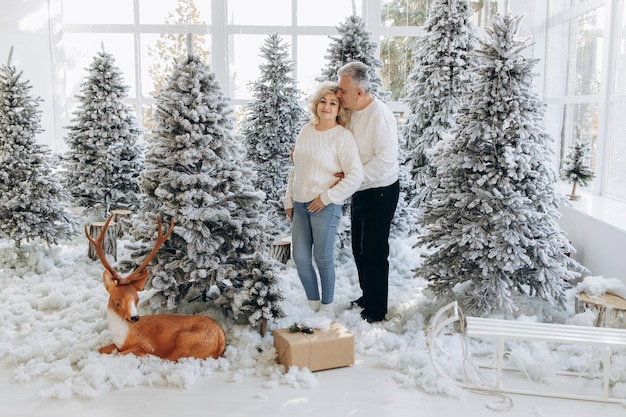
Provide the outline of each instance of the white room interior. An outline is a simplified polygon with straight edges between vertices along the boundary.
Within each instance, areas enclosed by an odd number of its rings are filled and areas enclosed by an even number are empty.
[[[536,89],[548,107],[547,128],[555,138],[554,166],[563,153],[562,144],[572,143],[572,124],[555,121],[572,105],[589,104],[597,107],[594,126],[596,179],[581,191],[582,198],[562,206],[560,224],[577,251],[571,255],[589,269],[592,275],[618,279],[626,284],[626,179],[616,167],[626,157],[626,126],[619,124],[621,106],[626,100],[626,92],[619,89],[619,79],[626,79],[620,58],[623,53],[626,24],[626,4],[620,0],[500,0],[492,2],[494,9],[503,10],[507,5],[513,12],[526,14],[522,35],[534,37],[532,56],[538,59]],[[319,383],[312,388],[276,387],[265,389],[263,378],[255,375],[233,382],[225,372],[210,373],[188,389],[154,386],[125,387],[91,399],[77,398],[67,400],[43,398],[37,393],[46,387],[46,379],[19,383],[12,379],[15,363],[5,358],[0,364],[0,397],[5,416],[66,416],[79,415],[102,416],[136,413],[147,415],[291,416],[295,414],[342,416],[476,415],[539,416],[557,415],[580,416],[596,413],[606,417],[624,415],[624,405],[515,395],[511,397],[514,406],[504,411],[493,411],[488,405],[495,397],[469,392],[461,400],[398,386],[394,370],[380,365],[381,359],[357,354],[355,366],[315,373]],[[75,102],[76,86],[69,86],[70,61],[79,59],[64,49],[64,38],[89,33],[122,34],[136,40],[145,32],[153,34],[165,29],[161,25],[139,22],[139,17],[120,24],[64,22],[63,14],[77,2],[58,0],[0,0],[0,62],[5,63],[12,47],[11,64],[17,67],[33,86],[33,94],[43,99],[41,105],[43,130],[39,140],[56,152],[63,152],[65,131]],[[230,66],[236,53],[229,54],[232,39],[247,34],[256,36],[276,30],[294,41],[302,34],[326,37],[333,34],[333,26],[314,25],[302,28],[273,23],[226,24],[230,0],[195,0],[211,11],[211,24],[171,27],[176,33],[192,32],[211,35],[212,68],[235,106],[241,106],[249,100],[240,91]],[[556,49],[563,45],[554,40],[561,25],[598,10],[602,18],[599,29],[603,34],[597,44],[598,89],[591,92],[554,94]],[[335,0],[316,2],[323,15],[332,14],[332,7],[349,11],[353,2],[375,36],[420,36],[420,28],[387,27],[380,24],[379,13],[386,0]],[[137,90],[128,100],[139,109],[155,101],[140,89],[142,71],[128,75]],[[284,4],[296,5],[310,0],[282,0],[274,4],[268,1],[265,14]],[[116,0],[133,10],[145,8],[148,0]],[[407,107],[400,99],[389,104],[395,112],[400,112]],[[135,52],[135,67],[139,66],[142,52]],[[566,195],[572,186],[561,183],[560,188]],[[240,0],[234,3],[245,5],[245,1],[257,4],[256,0]],[[574,71],[565,64],[562,71]]]

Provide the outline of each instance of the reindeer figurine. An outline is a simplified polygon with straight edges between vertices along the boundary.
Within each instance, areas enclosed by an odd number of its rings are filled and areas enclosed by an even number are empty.
[[[148,275],[147,266],[162,245],[174,230],[174,220],[172,219],[170,228],[163,236],[161,219],[157,216],[158,226],[158,236],[156,244],[149,255],[137,269],[125,278],[121,277],[111,266],[107,260],[102,244],[112,217],[110,217],[104,225],[97,239],[93,239],[85,227],[85,232],[88,239],[93,245],[105,269],[103,273],[104,286],[110,295],[107,309],[108,325],[114,343],[100,348],[99,352],[105,354],[113,353],[116,349],[122,354],[132,353],[138,356],[150,354],[169,360],[175,361],[184,357],[193,357],[202,359],[220,357],[225,349],[225,333],[218,323],[209,317],[184,315],[163,314],[139,317],[137,310],[138,300],[138,291],[143,291]]]

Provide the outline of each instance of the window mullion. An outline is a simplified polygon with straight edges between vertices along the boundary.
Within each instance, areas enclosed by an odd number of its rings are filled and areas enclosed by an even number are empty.
[[[230,81],[228,76],[229,56],[229,49],[228,36],[226,32],[227,0],[212,0],[211,19],[210,31],[211,35],[211,71],[214,72],[221,84],[225,95],[229,97],[234,97],[234,87]]]

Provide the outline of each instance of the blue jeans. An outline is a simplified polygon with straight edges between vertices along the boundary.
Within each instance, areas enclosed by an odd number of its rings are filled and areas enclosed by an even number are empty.
[[[295,202],[294,207],[292,225],[292,246],[293,258],[296,265],[298,274],[303,286],[308,300],[320,300],[317,275],[312,262],[312,257],[314,257],[320,278],[322,294],[321,303],[326,304],[332,303],[334,299],[335,276],[334,257],[334,245],[337,227],[341,214],[341,205],[330,204],[318,213],[311,213],[306,209],[310,202],[304,203]]]

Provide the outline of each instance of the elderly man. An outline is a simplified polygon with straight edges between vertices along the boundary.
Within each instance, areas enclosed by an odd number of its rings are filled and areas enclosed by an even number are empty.
[[[354,61],[345,65],[338,70],[338,90],[337,95],[343,107],[352,111],[349,128],[352,132],[356,140],[364,170],[364,180],[360,188],[352,197],[351,218],[352,249],[358,273],[362,296],[351,303],[363,308],[361,317],[370,323],[384,320],[388,307],[389,238],[390,228],[399,197],[397,122],[391,110],[371,93],[371,84],[367,65]]]

